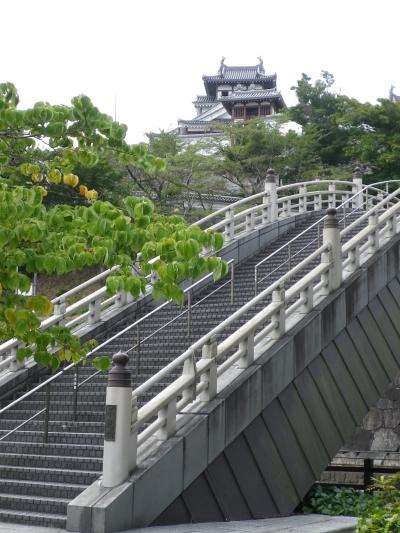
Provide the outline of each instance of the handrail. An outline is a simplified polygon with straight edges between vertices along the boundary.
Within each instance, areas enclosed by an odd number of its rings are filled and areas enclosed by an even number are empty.
[[[142,323],[142,322],[172,303],[172,300],[168,300],[131,324],[124,328],[114,335],[110,337],[105,341],[98,345],[88,352],[87,357],[90,357],[119,337]],[[53,382],[58,379],[68,371],[77,367],[74,363],[70,363],[55,374],[18,398],[6,406],[0,409],[0,415],[13,407]],[[214,275],[211,272],[184,289],[183,290],[185,295]],[[82,382],[77,384],[77,388],[79,388],[85,383],[100,373],[97,371]],[[233,258],[226,263],[231,266],[232,272]],[[232,278],[228,283],[232,283]],[[216,290],[219,290],[221,287]]]
[[[165,439],[173,435],[185,422],[184,408],[194,400],[197,394],[208,392],[203,401],[210,401],[217,393],[217,385],[210,377],[211,370],[217,379],[239,361],[235,370],[247,368],[269,346],[278,339],[291,327],[332,291],[337,289],[351,274],[394,235],[399,234],[400,202],[391,203],[392,198],[400,196],[400,187],[380,201],[368,211],[369,225],[342,246],[338,234],[337,221],[331,226],[333,233],[327,233],[323,245],[240,309],[193,344],[183,353],[134,390],[132,394],[133,401],[187,361],[193,360],[194,370],[188,373],[187,366],[183,366],[181,375],[139,409],[134,426],[134,432],[142,430],[136,439],[139,446],[146,442],[156,431],[163,430],[158,438]],[[272,293],[272,301],[249,320],[220,343],[215,338],[246,310],[251,308],[264,297]],[[306,266],[310,266],[319,255],[321,259],[320,264],[313,268],[300,280],[285,290],[285,282]],[[211,343],[215,346],[203,352],[203,357],[195,363],[194,354]],[[335,216],[330,212],[329,217],[335,220]],[[223,356],[228,357],[221,363]],[[236,370],[233,377],[237,376]]]
[[[103,280],[112,272],[116,270],[118,265],[99,274],[53,299],[54,314],[43,321],[41,326],[44,330],[52,325],[62,324],[75,329],[99,322],[102,316],[128,303],[130,297],[123,293],[119,293],[107,299],[105,285],[88,295],[80,298],[77,302],[67,305],[67,299],[95,283]],[[210,217],[214,217],[227,210],[253,201],[258,198],[263,198],[263,203],[257,205],[238,213],[234,213],[232,218],[228,218],[209,227],[206,231],[224,229],[227,244],[241,235],[263,226],[272,220],[272,206],[269,202],[272,197],[268,191],[263,191],[249,198],[240,199],[236,202],[219,210]],[[347,187],[354,187],[354,183],[340,180],[311,180],[298,183],[290,184],[276,188],[277,201],[280,206],[276,213],[280,212],[280,218],[292,215],[292,211],[286,209],[290,202],[290,197],[279,198],[278,196],[282,190],[286,195],[288,190],[300,190],[309,186],[315,187],[318,185],[325,190],[309,192],[305,190],[292,196],[294,204],[291,209],[298,208],[299,213],[304,211],[301,197],[314,195],[314,202],[305,202],[309,205],[314,205],[315,210],[322,207],[317,200],[322,195],[341,194],[345,191],[335,191],[337,185],[343,184]],[[0,363],[0,371],[8,369],[10,365],[15,364],[15,354],[20,342],[16,339],[10,339],[0,346],[0,356],[4,356]],[[206,220],[202,219],[194,224],[198,225]],[[150,293],[150,286],[147,286],[146,295]],[[81,311],[89,305],[89,310]]]
[[[265,196],[266,192],[262,191],[263,192],[256,193],[248,197],[239,199],[238,201],[223,207],[216,211],[197,221],[192,224],[194,225],[199,226],[212,219],[224,214],[230,210],[249,202],[256,200]],[[317,185],[325,184],[329,186],[329,184],[338,184],[353,185],[353,181],[335,180],[317,180],[312,180],[288,184],[277,187],[277,193],[286,190],[300,187],[302,186]]]
[[[260,266],[287,248],[290,249],[291,245],[307,233],[316,227],[320,228],[320,226],[326,218],[326,214],[318,220],[266,257],[258,262],[255,266],[255,293],[257,295],[258,285],[279,269],[289,261],[289,270],[290,268],[290,257],[285,261],[284,261],[271,272],[269,272],[263,279],[258,279],[258,270]],[[381,182],[377,182],[366,186],[352,196],[348,198],[336,207],[338,210],[345,207],[349,202],[353,202],[359,195],[363,196],[369,190],[373,190],[381,193],[383,192],[388,195],[388,193],[377,188],[376,186],[396,182],[400,182],[400,180],[386,180]],[[357,225],[366,217],[362,216],[347,227],[346,233],[356,225]],[[319,241],[319,236],[313,239],[308,243],[291,258],[293,258],[317,240]],[[352,214],[361,208],[356,207],[349,213],[344,212],[344,216],[338,222],[346,221],[346,217]]]

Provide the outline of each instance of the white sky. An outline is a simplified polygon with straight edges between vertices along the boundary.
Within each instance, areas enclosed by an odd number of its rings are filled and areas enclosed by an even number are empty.
[[[142,140],[144,132],[174,127],[178,117],[190,119],[194,116],[192,101],[196,95],[204,93],[202,74],[216,74],[223,55],[228,65],[257,64],[257,56],[262,55],[267,73],[277,72],[279,88],[289,106],[297,101],[291,88],[303,72],[316,77],[322,69],[333,73],[336,80],[335,90],[364,101],[388,96],[391,83],[400,85],[400,0],[392,0],[147,0],[141,1],[127,0],[1,0],[0,5],[0,81],[12,81],[19,91],[23,108],[41,99],[54,103],[68,103],[73,95],[86,93],[102,111],[114,115],[114,100],[117,93],[117,119],[128,125],[128,140],[133,143]]]

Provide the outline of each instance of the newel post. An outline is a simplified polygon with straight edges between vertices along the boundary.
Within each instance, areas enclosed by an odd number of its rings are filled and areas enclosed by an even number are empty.
[[[362,209],[364,201],[363,200],[363,195],[361,191],[363,187],[362,178],[362,173],[360,167],[356,166],[354,169],[352,177],[353,181],[353,195],[359,193],[352,201],[352,207],[355,208]],[[366,209],[368,208],[366,205]]]
[[[329,244],[329,252],[325,252],[322,258],[322,262],[330,262],[328,286],[328,291],[330,292],[340,287],[342,280],[342,259],[341,248],[340,233],[338,221],[336,214],[337,213],[336,208],[328,208],[326,212],[326,217],[324,222],[323,235],[323,244]]]
[[[278,208],[277,185],[277,176],[272,168],[268,168],[265,183],[265,189],[266,197],[268,197],[270,210],[269,217],[269,221],[272,222],[276,221],[278,218]]]
[[[103,471],[102,486],[107,487],[115,487],[123,482],[128,478],[130,471],[136,465],[137,439],[135,424],[137,415],[136,404],[132,399],[131,372],[125,367],[129,361],[129,356],[121,351],[113,356],[113,366],[109,373],[106,396],[105,417],[105,427],[103,461]]]

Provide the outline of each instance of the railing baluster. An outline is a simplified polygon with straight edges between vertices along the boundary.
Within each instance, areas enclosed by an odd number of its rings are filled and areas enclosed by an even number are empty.
[[[191,323],[192,315],[191,317],[192,309],[192,295],[191,290],[188,291],[187,302],[187,336],[189,337],[191,333]]]
[[[137,324],[137,350],[136,369],[136,377],[137,379],[140,373],[141,353],[141,345],[140,328],[140,324]]]
[[[234,302],[234,291],[235,273],[235,267],[233,262],[231,265],[231,274],[230,293],[230,300],[232,306]]]
[[[78,404],[79,376],[79,369],[78,371],[79,366],[77,364],[74,368],[73,389],[73,421],[77,421]]]
[[[44,423],[43,442],[48,444],[49,417],[50,413],[50,391],[51,383],[50,383],[46,385],[45,394],[45,412]]]

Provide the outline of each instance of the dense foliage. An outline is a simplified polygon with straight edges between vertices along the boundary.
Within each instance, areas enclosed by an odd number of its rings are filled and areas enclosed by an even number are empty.
[[[367,492],[343,487],[325,487],[318,485],[313,488],[302,507],[302,511],[306,513],[314,512],[334,516],[355,516],[359,517],[357,533],[399,533],[400,529],[400,473],[393,475],[376,479]]]
[[[82,345],[65,327],[52,327],[44,332],[39,329],[41,319],[52,312],[52,305],[43,295],[27,296],[33,273],[61,274],[96,265],[120,266],[119,270],[107,278],[107,288],[111,294],[123,291],[137,297],[145,291],[145,275],[154,274],[153,294],[156,298],[161,297],[181,302],[184,295],[178,284],[185,278],[195,278],[206,272],[213,272],[216,279],[226,274],[227,266],[220,258],[201,256],[203,248],[218,250],[222,245],[222,236],[187,225],[181,217],[158,215],[151,201],[145,198],[128,197],[118,199],[119,206],[98,199],[97,187],[102,180],[91,181],[90,169],[96,169],[104,176],[121,164],[139,168],[144,172],[162,172],[165,162],[142,145],[132,146],[125,142],[126,127],[100,112],[85,95],[74,98],[71,106],[54,106],[41,102],[26,110],[18,109],[18,93],[10,83],[0,85],[0,249],[2,260],[0,267],[0,342],[16,336],[24,345],[17,352],[18,361],[34,354],[37,362],[56,369],[62,361],[80,361],[89,350],[93,343]],[[108,364],[108,359],[101,358],[94,361],[100,367]],[[53,194],[53,201],[44,203],[49,194]]]

